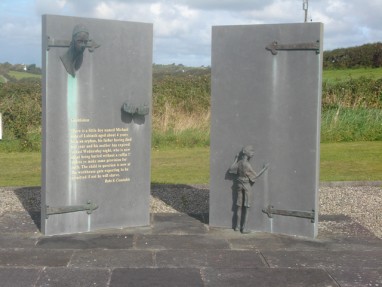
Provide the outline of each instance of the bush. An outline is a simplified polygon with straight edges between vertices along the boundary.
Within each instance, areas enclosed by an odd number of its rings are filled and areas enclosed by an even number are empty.
[[[338,142],[361,141],[382,141],[382,109],[368,109],[358,108],[354,109],[350,108],[339,108],[337,109],[330,109],[323,111],[321,119],[321,142]]]
[[[10,82],[0,84],[0,112],[2,113],[4,134],[8,140],[18,140],[21,150],[34,150],[39,148],[39,144],[33,141],[36,140],[35,134],[40,132],[42,111],[41,104],[41,86],[40,82],[30,81],[22,82]]]
[[[152,141],[153,147],[175,146],[188,147],[209,145],[210,117],[210,69],[198,69],[194,70],[179,66],[159,67],[163,69],[167,69],[165,73],[154,74],[153,85],[153,132]],[[382,140],[382,79],[360,77],[356,79],[350,77],[342,81],[324,81],[322,89],[322,120],[321,137],[323,142],[333,141]],[[28,78],[0,84],[0,111],[3,115],[4,133],[3,139],[0,143],[0,150],[39,150],[41,138],[41,85],[39,79]]]
[[[187,74],[182,76],[168,76],[158,79],[154,79],[153,86],[153,129],[159,131],[166,132],[170,130],[177,132],[186,130],[199,129],[204,130],[209,128],[210,104],[210,75],[195,75]]]
[[[323,110],[336,108],[361,108],[382,109],[382,79],[377,79],[362,77],[356,79],[350,78],[344,81],[334,82],[324,81],[322,95],[322,104]]]

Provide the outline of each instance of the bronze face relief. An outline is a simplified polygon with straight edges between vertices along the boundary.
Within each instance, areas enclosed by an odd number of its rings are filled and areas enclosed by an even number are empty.
[[[75,26],[72,33],[72,40],[68,49],[65,54],[60,57],[61,60],[68,74],[75,78],[76,71],[80,70],[83,60],[83,54],[88,44],[89,38],[89,31],[85,26],[80,24]]]

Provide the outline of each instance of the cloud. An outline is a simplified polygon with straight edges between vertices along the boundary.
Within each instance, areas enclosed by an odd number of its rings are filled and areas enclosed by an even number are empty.
[[[304,19],[304,12],[302,8],[302,0],[80,0],[0,0],[0,43],[2,50],[0,57],[0,62],[10,56],[17,58],[14,54],[18,53],[24,57],[21,61],[26,62],[41,58],[40,46],[41,36],[41,14],[48,14],[154,23],[154,60],[159,63],[180,63],[188,65],[209,65],[210,61],[211,33],[211,27],[218,25],[232,25],[286,23],[302,23]],[[339,47],[346,47],[379,41],[382,37],[382,29],[380,15],[382,8],[382,0],[309,0],[308,20],[324,23],[324,49],[333,49]],[[19,48],[23,43],[29,47],[29,54],[25,53],[25,49]]]
[[[311,16],[315,22],[316,21],[324,23],[324,50],[331,50],[337,48],[341,48],[360,45],[367,43],[377,42],[381,37],[381,27],[379,17],[380,11],[382,11],[382,2],[378,0],[356,0],[352,1],[336,0],[322,0],[318,3],[312,2],[313,5],[310,5]]]
[[[35,7],[37,14],[41,15],[42,14],[59,14],[63,12],[62,10],[66,7],[68,1],[64,0],[36,0],[35,3]]]
[[[219,0],[181,0],[180,2],[188,7],[200,10],[232,11],[258,10],[274,2],[273,0],[264,1],[264,0]]]
[[[303,22],[303,16],[302,9],[297,9],[296,1],[287,1],[278,0],[274,1],[270,1],[267,5],[262,7],[262,9],[256,9],[248,11],[242,12],[247,21],[250,21],[251,19],[257,23],[265,24],[266,23],[278,23]]]

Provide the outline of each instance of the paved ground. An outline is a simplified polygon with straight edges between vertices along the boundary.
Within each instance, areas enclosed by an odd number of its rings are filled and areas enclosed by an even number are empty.
[[[330,216],[319,218],[325,226],[341,226],[341,230],[326,228],[322,229],[318,238],[314,240],[266,233],[256,233],[245,235],[229,230],[209,228],[206,215],[168,214],[152,214],[152,226],[132,229],[114,230],[66,236],[43,237],[39,231],[39,213],[10,212],[0,217],[0,286],[82,286],[197,286],[328,286],[382,286],[382,241],[369,232],[346,217]]]

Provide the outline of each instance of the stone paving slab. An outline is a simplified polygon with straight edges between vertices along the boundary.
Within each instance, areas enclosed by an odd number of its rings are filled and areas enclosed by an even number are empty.
[[[2,233],[0,231],[0,248],[34,248],[38,239],[33,237],[29,237],[24,234],[20,234],[14,235],[16,234]]]
[[[124,234],[104,234],[106,235],[98,234],[76,234],[78,235],[56,236],[40,238],[37,242],[37,247],[48,249],[95,249],[99,248],[104,249],[132,249],[133,247],[134,235],[130,234],[122,235]]]
[[[139,249],[178,249],[194,249],[198,250],[202,249],[229,249],[229,244],[226,239],[222,238],[209,238],[208,236],[194,235],[138,235],[136,246]]]
[[[338,282],[341,287],[366,286],[371,286],[378,287],[382,286],[382,269],[364,269],[361,267],[357,268],[345,268],[330,270],[327,272]]]
[[[269,251],[263,251],[262,253],[271,268],[294,268],[298,267],[307,268],[307,267],[314,268],[339,269],[346,268],[362,267],[362,269],[377,268],[382,272],[382,249],[379,251],[335,251],[329,250],[325,252],[321,251],[279,251],[275,252]]]
[[[40,273],[41,273],[42,269],[34,268],[24,268],[4,267],[0,267],[0,283],[2,287],[24,287],[35,286],[35,283],[39,277]]]
[[[142,268],[140,269],[118,269],[114,270],[111,279],[110,283],[110,287],[127,287],[125,286],[134,287],[143,287],[164,286],[168,287],[173,286],[181,287],[200,286],[204,286],[202,278],[199,269],[166,268],[165,269],[161,268],[152,269],[148,268]]]
[[[245,236],[230,238],[228,240],[232,249],[256,250],[285,251],[285,250],[292,251],[342,251],[348,251],[352,250],[357,251],[380,251],[382,241],[375,237],[370,237],[365,240],[361,238],[339,238],[335,239],[331,238],[311,239],[307,238],[290,236],[279,234],[272,234],[272,237],[267,233],[258,233],[254,236],[249,237]]]
[[[168,234],[180,235],[189,234],[187,235],[194,234],[206,234],[208,231],[208,227],[189,215],[180,213],[181,214],[156,214],[152,219],[152,234],[163,234],[170,235]]]
[[[382,241],[346,218],[342,218],[346,223],[342,229],[320,234],[317,240],[278,234],[256,233],[245,235],[229,229],[210,228],[205,221],[205,216],[190,216],[186,214],[152,214],[151,227],[139,228],[113,229],[79,234],[44,237],[39,232],[38,220],[32,220],[33,215],[21,212],[17,212],[0,216],[0,286],[21,286],[25,287],[50,286],[225,286],[382,286]],[[336,223],[335,217],[329,219]]]
[[[98,249],[94,250],[83,250],[74,252],[72,257],[68,266],[72,267],[103,268],[139,268],[148,267],[152,268],[155,267],[154,256],[153,252],[149,251],[141,250],[105,250]]]
[[[0,266],[15,266],[26,267],[47,266],[56,267],[63,266],[67,266],[71,258],[73,251],[67,250],[44,250],[42,253],[41,250],[35,249],[0,249]]]
[[[108,286],[111,274],[111,270],[107,269],[98,269],[76,268],[45,268],[41,273],[37,282],[35,286],[40,286],[69,287],[99,286]]]
[[[281,286],[286,287],[305,287],[309,286],[322,287],[339,287],[335,280],[330,277],[325,270],[319,269],[302,269],[280,268],[276,269],[272,268],[255,268],[253,269],[237,268],[212,269],[208,268],[201,271],[203,276],[206,287],[230,287],[234,286],[247,287],[251,287],[255,286],[258,287]]]
[[[220,267],[241,266],[244,268],[265,267],[266,263],[258,252],[229,250],[165,250],[156,252],[156,266],[160,267],[175,268],[181,267],[184,268],[211,267]]]
[[[0,217],[0,233],[15,233],[32,234],[41,236],[39,228],[39,219],[36,218],[40,216],[40,213],[32,212],[33,213],[23,212],[17,212],[9,213],[5,214]]]
[[[207,259],[206,250],[191,250],[163,250],[155,252],[155,258],[156,266],[162,268],[199,268],[207,266]]]

